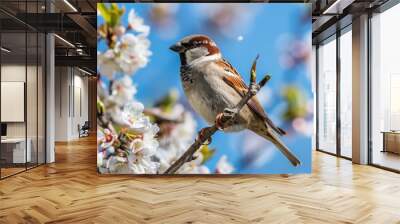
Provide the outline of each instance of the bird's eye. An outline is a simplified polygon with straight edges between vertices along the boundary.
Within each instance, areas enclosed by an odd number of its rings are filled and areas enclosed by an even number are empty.
[[[181,43],[183,47],[187,48],[191,46],[190,45],[188,42],[184,42],[182,43]]]

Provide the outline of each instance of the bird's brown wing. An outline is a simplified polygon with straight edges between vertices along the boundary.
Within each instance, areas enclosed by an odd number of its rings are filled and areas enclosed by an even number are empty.
[[[240,75],[236,70],[228,61],[224,60],[220,60],[216,63],[218,64],[223,67],[224,67],[225,71],[230,73],[232,75],[224,76],[223,80],[230,86],[240,95],[243,97],[247,92],[248,91],[248,87],[247,86]],[[286,132],[280,128],[275,125],[265,112],[257,98],[254,95],[247,103],[248,107],[259,117],[265,121],[274,131],[281,135],[287,134],[286,133]]]

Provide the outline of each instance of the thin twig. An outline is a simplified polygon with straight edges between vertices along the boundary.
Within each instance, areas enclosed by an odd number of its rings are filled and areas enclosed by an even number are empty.
[[[256,63],[258,58],[258,54],[254,61],[251,69],[250,82],[247,93],[239,102],[234,108],[228,108],[224,111],[233,111],[233,113],[228,115],[224,112],[221,118],[221,124],[223,127],[227,127],[231,125],[236,119],[240,111],[254,95],[256,95],[261,88],[266,84],[271,77],[267,74],[257,85],[256,80]],[[214,126],[204,128],[199,132],[203,134],[198,136],[193,144],[187,149],[183,155],[164,172],[164,174],[173,174],[182,166],[187,162],[193,161],[193,155],[207,140],[211,138],[213,134],[219,130],[216,124],[212,125]]]

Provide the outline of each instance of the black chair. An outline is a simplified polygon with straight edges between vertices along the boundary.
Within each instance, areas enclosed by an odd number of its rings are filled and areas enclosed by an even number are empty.
[[[89,121],[85,121],[85,122],[82,126],[78,125],[79,138],[83,137],[87,137],[89,135],[90,125]]]

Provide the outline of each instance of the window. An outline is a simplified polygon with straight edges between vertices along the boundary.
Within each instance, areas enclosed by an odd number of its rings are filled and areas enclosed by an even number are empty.
[[[344,30],[340,38],[340,152],[341,156],[352,158],[352,37],[351,26]]]
[[[374,15],[371,20],[371,54],[371,69],[371,97],[370,101],[371,105],[370,117],[372,122],[371,126],[372,150],[370,156],[373,164],[397,170],[400,170],[400,102],[399,98],[400,94],[400,64],[398,58],[398,54],[400,51],[400,34],[398,31],[398,21],[400,21],[400,5],[397,5],[379,14]]]
[[[0,179],[4,178],[37,166],[41,164],[45,163],[45,71],[44,67],[45,63],[45,34],[28,25],[12,16],[13,13],[8,14],[3,11],[0,14],[2,20],[0,24],[0,84],[0,102],[0,121],[2,129],[2,137],[0,147]],[[45,1],[37,1],[31,2],[14,0],[16,1],[0,1],[0,8],[14,9],[21,18],[25,18],[30,13],[39,13]]]
[[[336,40],[334,36],[331,40],[326,42],[319,46],[318,51],[318,113],[318,149],[321,150],[332,153],[336,153],[336,75]]]

